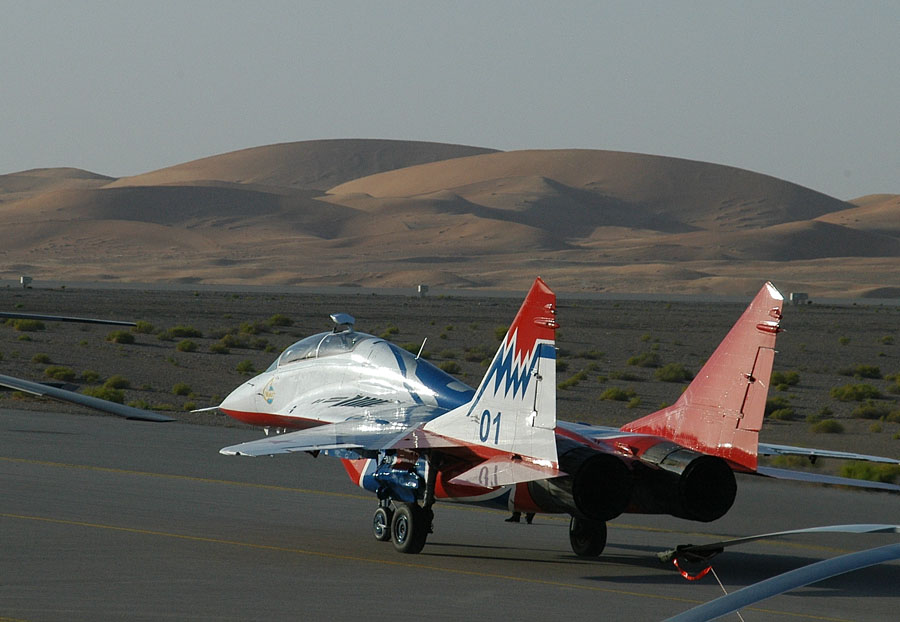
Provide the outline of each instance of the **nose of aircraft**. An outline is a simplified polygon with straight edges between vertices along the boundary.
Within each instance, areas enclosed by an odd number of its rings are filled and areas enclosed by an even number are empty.
[[[257,383],[245,382],[236,388],[223,400],[219,406],[220,410],[233,417],[239,419],[243,419],[242,415],[256,412],[258,410],[259,390]]]

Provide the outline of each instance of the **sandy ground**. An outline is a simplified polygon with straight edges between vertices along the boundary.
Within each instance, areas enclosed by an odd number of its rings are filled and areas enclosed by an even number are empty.
[[[476,386],[485,371],[482,360],[493,355],[499,343],[496,332],[510,323],[521,301],[515,297],[414,297],[365,293],[322,294],[106,289],[0,289],[0,310],[149,321],[154,331],[135,335],[135,344],[117,344],[106,339],[117,327],[46,322],[45,329],[26,333],[0,323],[0,373],[40,381],[48,381],[45,370],[52,365],[70,367],[79,379],[87,371],[97,372],[98,384],[117,374],[129,380],[125,401],[168,412],[177,418],[215,425],[241,425],[215,413],[189,414],[186,409],[214,406],[249,375],[236,371],[239,364],[248,360],[255,370],[264,370],[284,347],[309,334],[331,329],[330,312],[348,312],[357,318],[357,330],[379,335],[391,331],[394,342],[416,348],[427,338],[424,355],[437,364],[458,364],[458,378]],[[702,300],[671,302],[567,299],[563,293],[559,297],[560,383],[584,370],[584,380],[559,392],[559,418],[617,426],[675,401],[685,385],[654,380],[654,369],[626,364],[630,357],[655,351],[662,364],[678,362],[695,373],[741,313],[746,303],[721,303]],[[801,307],[786,306],[774,369],[799,372],[799,384],[769,395],[784,398],[795,411],[793,421],[767,421],[761,436],[764,441],[846,450],[900,457],[900,423],[870,421],[850,416],[859,403],[838,401],[830,396],[831,387],[867,381],[881,390],[885,398],[876,402],[896,412],[900,396],[888,391],[893,382],[883,378],[859,380],[840,373],[860,365],[878,367],[883,376],[900,373],[900,306],[830,306],[817,304]],[[86,412],[79,408],[0,391],[0,408]],[[177,350],[181,338],[161,339],[156,333],[177,326],[189,326],[202,333],[194,353]],[[816,434],[806,419],[825,410],[845,427],[842,434]],[[635,391],[632,402],[601,400],[601,394],[611,386]],[[222,354],[209,351],[227,333],[240,343]],[[293,326],[272,327],[265,323],[277,313],[292,319]],[[175,395],[172,390],[179,382],[189,386],[189,395]]]

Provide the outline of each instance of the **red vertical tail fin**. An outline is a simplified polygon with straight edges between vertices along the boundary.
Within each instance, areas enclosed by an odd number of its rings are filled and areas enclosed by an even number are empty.
[[[783,297],[771,283],[767,282],[762,288],[694,379],[675,404],[623,426],[622,430],[657,435],[704,453],[718,456],[752,471],[757,467],[758,433],[761,429],[774,357],[776,335],[780,331]]]

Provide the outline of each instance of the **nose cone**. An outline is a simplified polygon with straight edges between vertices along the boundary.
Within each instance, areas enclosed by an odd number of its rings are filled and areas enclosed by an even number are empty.
[[[253,422],[258,418],[261,404],[264,403],[260,395],[260,383],[254,379],[254,380],[246,382],[236,388],[225,398],[219,406],[219,410],[236,419],[246,422]]]

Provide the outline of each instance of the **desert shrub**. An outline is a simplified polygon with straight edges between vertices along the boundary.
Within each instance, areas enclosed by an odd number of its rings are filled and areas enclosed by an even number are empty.
[[[850,461],[843,464],[840,471],[841,476],[850,478],[887,483],[893,483],[900,475],[900,466],[891,464],[877,464],[861,461]]]
[[[140,334],[151,334],[156,331],[155,327],[150,323],[146,321],[139,320],[134,327],[131,328],[132,332]]]
[[[624,389],[617,387],[610,387],[602,393],[599,399],[602,400],[627,401],[636,396],[636,392],[631,389]]]
[[[249,335],[254,335],[258,334],[262,332],[266,332],[267,327],[265,323],[259,322],[244,322],[239,325],[238,331],[239,333]]]
[[[37,353],[31,358],[32,363],[43,364],[48,364],[52,362],[51,358],[48,354],[44,353]]]
[[[91,370],[84,370],[79,378],[84,382],[90,384],[94,384],[100,381],[100,374],[95,371]]]
[[[76,377],[76,373],[70,367],[58,366],[49,366],[44,371],[45,375],[51,378],[62,381],[73,381]]]
[[[885,421],[893,423],[900,423],[900,409],[891,411],[885,418]]]
[[[604,355],[603,351],[596,350],[589,350],[587,351],[579,351],[575,353],[574,358],[578,358],[590,360],[596,360],[601,359]]]
[[[843,336],[838,339],[839,344],[843,346],[845,346],[849,344],[851,340],[849,337]]]
[[[790,402],[786,398],[779,396],[767,398],[764,412],[767,416],[772,414],[775,411],[781,409],[790,408]]]
[[[283,314],[275,314],[269,318],[267,322],[270,326],[274,326],[287,327],[293,325],[293,320],[287,316]]]
[[[122,375],[114,375],[107,379],[103,386],[106,387],[116,389],[125,389],[130,387],[130,381]]]
[[[253,349],[267,351],[270,347],[270,343],[267,338],[260,337],[252,340],[250,344]]]
[[[630,399],[626,407],[630,409],[636,408],[640,406],[641,402],[641,398],[636,396]]]
[[[841,401],[861,401],[880,398],[881,394],[878,389],[870,384],[864,383],[862,384],[849,384],[838,387],[833,387],[830,391],[830,396]]]
[[[225,334],[220,340],[222,344],[228,348],[247,348],[248,346],[246,341],[233,334]]]
[[[900,394],[900,380],[897,380],[892,384],[887,387],[887,391],[894,394]]]
[[[882,424],[880,422],[876,422],[872,424],[871,424],[868,430],[872,433],[881,433],[883,430]]]
[[[189,339],[185,339],[176,344],[176,350],[182,352],[193,352],[197,351],[198,347],[197,343]]]
[[[881,338],[880,341],[883,345],[893,345],[894,343],[894,337],[890,335],[886,335]]]
[[[558,359],[556,363],[556,371],[559,372],[566,372],[569,366],[569,362],[564,360],[560,360]]]
[[[192,401],[188,401],[183,404],[183,410],[188,411],[188,412],[196,409],[196,403]]]
[[[253,373],[256,370],[251,360],[243,360],[236,365],[236,371],[245,374]]]
[[[670,363],[657,369],[654,373],[654,377],[658,380],[666,382],[681,382],[693,379],[693,374],[680,363]]]
[[[32,339],[29,335],[25,334],[21,334],[23,335],[19,335],[18,339],[19,341],[28,342],[32,341]]]
[[[883,417],[887,417],[890,413],[890,408],[885,405],[872,402],[868,402],[858,406],[851,412],[851,416],[855,418],[868,419],[880,419]]]
[[[388,339],[392,336],[397,334],[401,331],[399,329],[396,325],[390,324],[387,327],[379,336],[383,339]]]
[[[845,368],[838,370],[839,375],[852,376],[861,379],[879,379],[883,377],[879,367],[875,366],[861,364],[851,368]]]
[[[90,387],[85,387],[81,392],[86,395],[113,402],[120,403],[124,403],[124,391],[106,386],[92,386]]]
[[[30,319],[17,319],[12,321],[14,330],[21,332],[34,332],[46,329],[44,323],[38,320]]]
[[[643,382],[644,378],[637,374],[627,371],[614,371],[609,373],[609,378],[629,382]]]
[[[106,337],[106,341],[107,341],[119,344],[132,344],[136,342],[134,336],[131,332],[124,330],[117,330],[109,333]]]
[[[455,350],[449,349],[445,349],[440,352],[439,355],[442,358],[450,360],[455,360],[458,356]]]
[[[838,434],[843,433],[844,429],[842,425],[837,421],[833,419],[826,419],[816,423],[811,426],[811,431],[815,433],[821,433]]]
[[[461,366],[455,361],[449,360],[441,362],[439,366],[441,370],[447,373],[452,374],[458,374],[461,370]]]
[[[212,344],[209,349],[211,353],[222,354],[227,354],[230,352],[228,347],[224,343],[220,342],[215,342],[217,343]]]
[[[481,345],[476,346],[465,347],[463,356],[464,360],[471,362],[475,362],[483,360],[486,358],[491,358],[493,353],[485,347]]]
[[[792,386],[799,384],[800,376],[797,371],[787,371],[789,372],[774,371],[771,375],[771,384],[777,386],[783,385]]]
[[[567,379],[563,381],[558,384],[558,388],[565,390],[576,386],[583,380],[587,377],[587,370],[582,370]]]
[[[494,335],[497,341],[502,341],[508,331],[509,327],[507,326],[497,326],[494,330]]]
[[[176,383],[173,387],[172,392],[176,395],[183,396],[188,396],[191,392],[191,388],[189,384],[183,383]]]
[[[789,421],[793,420],[795,416],[795,412],[793,408],[781,408],[773,411],[769,416],[770,419],[781,421]]]
[[[660,355],[656,352],[647,352],[642,354],[630,357],[626,363],[629,365],[641,367],[659,367],[661,362]]]
[[[167,339],[200,338],[202,337],[202,332],[190,326],[179,325],[166,330],[164,333]]]

